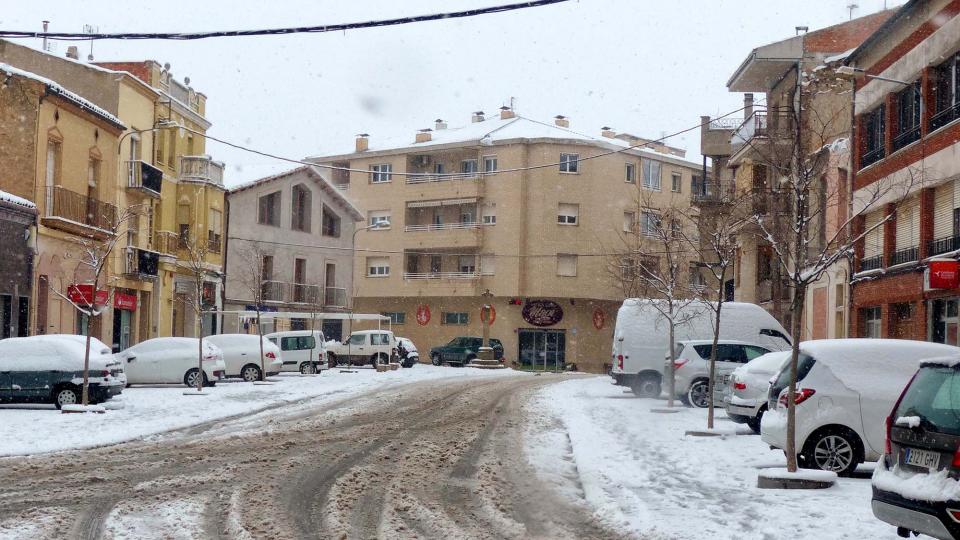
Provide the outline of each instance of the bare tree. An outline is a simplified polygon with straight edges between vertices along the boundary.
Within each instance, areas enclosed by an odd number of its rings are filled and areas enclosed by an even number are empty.
[[[67,291],[52,290],[54,294],[70,303],[79,314],[87,317],[81,403],[85,406],[89,404],[89,369],[91,333],[95,318],[99,317],[111,306],[114,293],[108,282],[107,269],[116,245],[126,233],[127,224],[140,213],[141,206],[132,206],[116,212],[103,210],[103,216],[91,214],[97,211],[92,207],[88,209],[90,219],[98,225],[98,232],[87,235],[79,240],[80,256],[74,271],[74,279]],[[102,302],[98,302],[101,290],[107,293]]]
[[[210,250],[206,239],[199,239],[195,234],[185,238],[181,238],[181,247],[187,256],[178,258],[177,265],[188,272],[192,280],[192,290],[188,298],[189,304],[196,317],[195,325],[198,342],[197,374],[195,381],[197,391],[201,392],[204,384],[205,374],[203,367],[203,334],[202,319],[205,312],[204,293],[205,278],[210,272],[210,265],[205,261]]]
[[[241,262],[238,268],[242,268],[242,272],[239,276],[235,275],[233,277],[238,280],[250,300],[256,314],[256,320],[257,332],[260,339],[260,372],[259,377],[262,382],[266,374],[263,345],[263,329],[261,313],[268,291],[268,287],[272,284],[267,281],[265,262],[266,254],[260,245],[252,242],[239,253]]]

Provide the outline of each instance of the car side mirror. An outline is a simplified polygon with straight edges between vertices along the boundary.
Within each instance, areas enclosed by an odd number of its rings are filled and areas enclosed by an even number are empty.
[[[126,362],[131,362],[137,358],[135,355],[129,355],[131,356],[127,356],[126,360],[128,361]]]

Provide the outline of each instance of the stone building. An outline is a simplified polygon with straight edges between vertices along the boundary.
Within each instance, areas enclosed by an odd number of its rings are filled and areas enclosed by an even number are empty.
[[[0,339],[10,337],[22,337],[30,334],[30,299],[31,295],[34,251],[33,239],[35,234],[36,214],[36,205],[25,199],[0,191],[0,250],[4,255],[0,260]]]

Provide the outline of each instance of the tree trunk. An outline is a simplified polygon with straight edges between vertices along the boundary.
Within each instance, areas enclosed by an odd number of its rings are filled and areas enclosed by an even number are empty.
[[[674,407],[674,401],[676,392],[675,381],[675,367],[674,363],[676,354],[675,349],[675,323],[671,313],[671,317],[669,321],[669,361],[667,362],[668,368],[668,402],[667,404],[668,408]]]
[[[265,371],[265,366],[263,344],[263,335],[261,323],[259,304],[257,307],[257,323],[259,340],[260,358],[260,365],[261,369],[260,376],[260,380],[264,381],[266,376]]]
[[[795,395],[797,387],[797,381],[799,350],[799,341],[800,329],[805,293],[805,287],[795,285],[794,300],[791,306],[791,328],[792,340],[790,370],[790,383],[788,388],[787,411],[787,437],[784,451],[786,455],[788,472],[794,472],[798,469],[795,426],[796,422],[795,413]]]
[[[716,374],[716,366],[717,352],[720,329],[720,321],[722,305],[722,299],[718,296],[718,301],[714,315],[715,319],[714,324],[713,339],[709,364],[708,397],[708,406],[707,429],[714,429],[714,417],[715,411],[713,397]]]
[[[202,392],[203,386],[203,349],[202,322],[202,310],[198,310],[198,321],[197,325],[198,345],[198,369],[199,371],[196,386],[198,392]]]
[[[89,363],[90,357],[91,335],[92,315],[88,316],[88,321],[86,331],[86,338],[83,374],[82,395],[81,402],[83,406],[89,405]],[[96,289],[93,293],[95,298]],[[90,308],[92,314],[93,308]]]

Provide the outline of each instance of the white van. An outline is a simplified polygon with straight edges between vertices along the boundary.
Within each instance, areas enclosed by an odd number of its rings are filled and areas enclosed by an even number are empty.
[[[317,373],[328,368],[327,358],[323,333],[318,330],[294,330],[277,332],[264,335],[269,341],[280,347],[283,363],[281,371],[286,372],[294,372],[298,371],[303,374]]]
[[[656,308],[655,304],[662,301],[646,299],[627,299],[618,311],[612,347],[612,365],[610,373],[617,385],[629,387],[639,397],[655,397],[660,395],[663,381],[665,352],[669,351],[669,324]],[[790,347],[791,341],[788,333],[767,311],[755,304],[735,302],[724,302],[721,313],[720,339],[745,341],[775,351],[784,350]],[[680,309],[677,320],[685,321],[675,327],[675,341],[713,339],[713,309],[702,303],[692,303]]]

